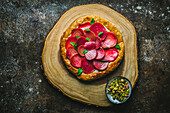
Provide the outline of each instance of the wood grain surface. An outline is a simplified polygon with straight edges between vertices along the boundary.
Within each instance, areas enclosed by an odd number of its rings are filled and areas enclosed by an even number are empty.
[[[123,76],[130,80],[131,83],[134,88],[136,81],[138,77],[138,73],[137,50],[137,41],[136,32],[134,26],[123,16],[117,12],[110,8],[106,6],[98,4],[90,4],[88,5],[83,5],[75,7],[72,8],[64,13],[49,33],[46,38],[42,55],[42,61],[45,75],[46,75],[49,81],[66,95],[73,99],[75,99],[86,103],[93,104],[99,106],[112,106],[113,104],[109,102],[105,94],[105,87],[108,80],[114,76]],[[97,80],[90,82],[84,82],[79,80],[67,70],[61,58],[59,49],[60,39],[65,30],[78,18],[83,16],[87,16],[88,15],[95,15],[110,21],[112,23],[119,29],[123,37],[123,40],[125,44],[125,55],[123,60],[119,67],[112,73],[107,76]]]

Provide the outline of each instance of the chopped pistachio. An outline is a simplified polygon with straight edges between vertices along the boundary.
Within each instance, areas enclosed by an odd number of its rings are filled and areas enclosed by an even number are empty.
[[[109,85],[108,83],[107,90],[108,90],[107,93],[109,94],[114,98],[112,99],[117,99],[119,101],[125,101],[127,97],[128,97],[130,92],[129,87],[129,85],[125,79],[117,79],[113,80]]]

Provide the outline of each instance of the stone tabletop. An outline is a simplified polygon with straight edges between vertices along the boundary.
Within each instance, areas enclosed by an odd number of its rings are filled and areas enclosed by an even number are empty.
[[[0,0],[0,74],[0,109],[1,113],[75,113],[166,113],[170,112],[170,45],[170,8],[168,0],[101,0],[29,0]],[[127,103],[109,108],[104,108],[85,104],[71,99],[55,88],[50,84],[44,75],[42,68],[41,57],[44,42],[46,36],[63,13],[72,7],[90,3],[99,3],[110,7],[123,15],[133,23],[137,33],[138,56],[139,70],[139,77],[131,97]]]

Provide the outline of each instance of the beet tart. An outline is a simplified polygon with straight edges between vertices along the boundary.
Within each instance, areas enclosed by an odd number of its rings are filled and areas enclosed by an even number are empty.
[[[85,80],[93,80],[101,77],[106,75],[114,70],[120,63],[123,57],[124,51],[124,44],[122,36],[120,32],[117,27],[110,22],[104,19],[97,16],[85,16],[79,18],[68,27],[64,33],[61,38],[60,47],[61,55],[63,60],[66,65],[67,69],[71,71],[74,75],[76,75],[78,79]]]

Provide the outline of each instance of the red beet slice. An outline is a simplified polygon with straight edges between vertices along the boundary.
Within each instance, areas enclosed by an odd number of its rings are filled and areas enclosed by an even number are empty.
[[[108,61],[112,62],[113,61],[117,58],[119,54],[117,49],[116,48],[104,50],[105,52],[105,57],[103,59],[104,61]]]
[[[92,27],[91,25],[90,30],[94,32],[97,37],[99,33],[102,32],[103,32],[99,37],[102,39],[100,40],[104,40],[106,36],[107,31],[106,31],[105,27],[101,24],[96,22],[97,23],[92,24]]]
[[[105,39],[102,44],[103,49],[104,48],[106,47],[110,48],[116,46],[117,42],[117,38],[115,34],[110,32],[109,33],[108,31]]]
[[[97,35],[96,39],[95,43],[96,41],[96,48],[97,50],[100,46],[101,48],[101,40]]]
[[[69,60],[71,56],[78,53],[77,52],[74,48],[75,47],[69,47],[68,49],[67,47],[66,54],[66,55]]]
[[[93,65],[96,69],[101,70],[105,70],[108,66],[109,62],[105,62],[94,60],[93,63]]]
[[[96,50],[94,48],[93,50],[89,50],[85,55],[86,59],[88,60],[92,60],[96,58],[97,54]]]
[[[90,22],[85,22],[81,24],[77,27],[83,30],[89,28],[90,28],[91,25]]]
[[[80,68],[81,66],[82,57],[81,57],[77,54],[75,54],[71,56],[70,60],[71,64],[75,67]]]
[[[96,48],[96,43],[91,41],[89,42],[85,42],[84,47],[86,50],[91,50]]]
[[[71,33],[71,37],[72,35],[73,37],[76,36],[84,36],[84,33],[82,29],[76,28],[77,29],[73,29]]]
[[[68,38],[66,42],[66,50],[68,47],[72,47],[74,46],[69,43],[72,42],[76,43],[77,42],[77,38],[76,37],[72,37],[72,36]]]
[[[87,58],[83,58],[81,64],[82,64],[82,68],[84,72],[88,74],[96,70],[94,68],[93,66],[90,62],[85,59]]]
[[[78,52],[81,56],[85,56],[83,53],[84,49],[84,45],[80,45],[78,48]]]
[[[79,39],[78,37],[77,43],[77,47],[81,46],[79,45],[84,45],[85,43],[86,41],[87,43],[87,39],[84,37],[80,37]]]
[[[96,34],[95,36],[94,32],[90,31],[84,31],[85,37],[87,37],[91,40],[89,41],[95,41],[96,39]]]
[[[97,54],[96,59],[99,60],[103,59],[105,55],[104,49],[100,48],[101,49],[97,50]]]

